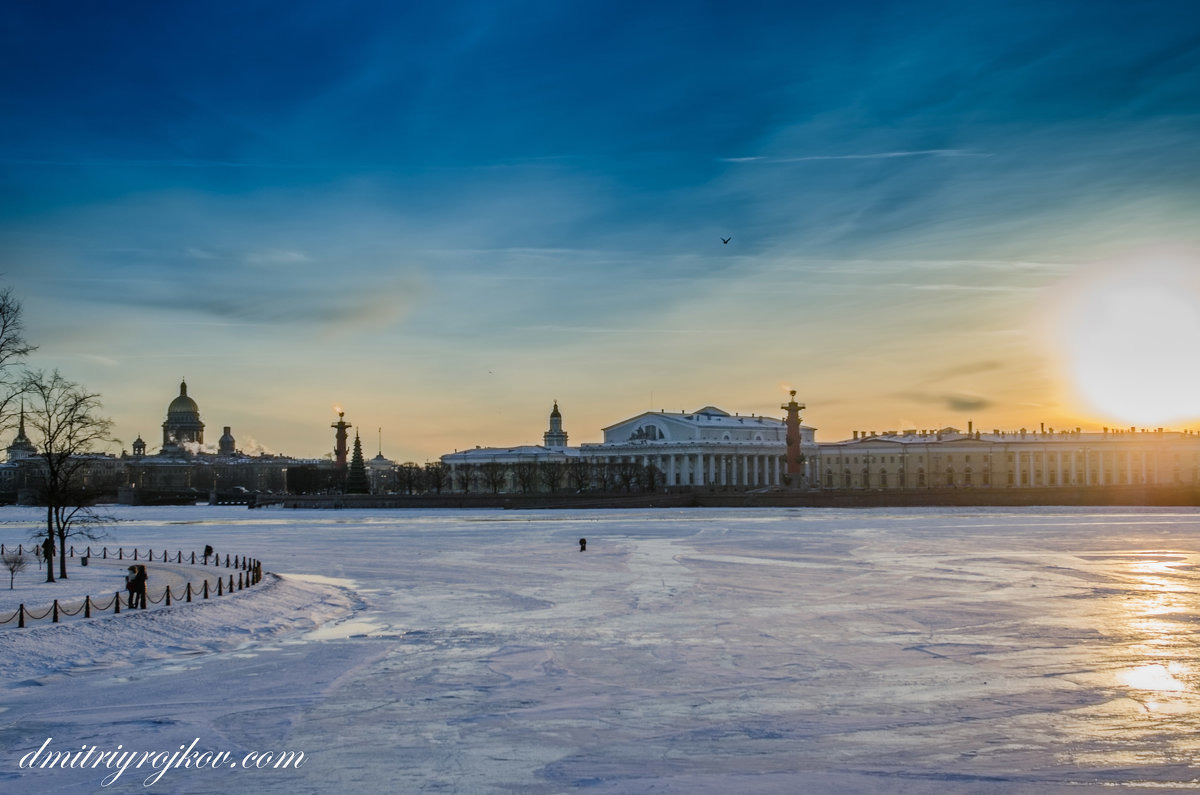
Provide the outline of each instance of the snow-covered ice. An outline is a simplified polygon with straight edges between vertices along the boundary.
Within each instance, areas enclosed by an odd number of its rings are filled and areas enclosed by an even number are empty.
[[[519,792],[526,793],[1063,792],[1200,788],[1200,663],[1198,659],[1200,509],[691,510],[510,512],[498,511],[293,511],[198,507],[119,508],[105,544],[189,550],[212,546],[260,558],[271,575],[261,586],[215,600],[24,629],[0,629],[0,792],[143,791],[146,787],[163,792]],[[115,767],[31,768],[20,763],[49,739],[48,751],[178,751],[229,752],[219,766],[128,769],[104,788]],[[28,542],[39,512],[7,507],[0,510],[0,542]],[[250,753],[304,752],[298,769],[254,768]],[[6,592],[0,588],[0,615],[16,607]]]

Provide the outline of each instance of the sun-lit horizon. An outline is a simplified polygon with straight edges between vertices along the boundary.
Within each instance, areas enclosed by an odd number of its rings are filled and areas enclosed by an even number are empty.
[[[556,399],[572,444],[601,440],[601,428],[643,411],[691,411],[706,405],[779,418],[789,384],[823,442],[871,431],[942,428],[1187,427],[1200,423],[1196,378],[1187,360],[1200,334],[1199,252],[1195,15],[1169,2],[1132,7],[1125,3],[754,5],[731,13],[673,5],[539,5],[511,15],[488,3],[336,5],[305,0],[274,12],[234,5],[55,9],[32,3],[12,7],[2,36],[13,80],[3,89],[8,122],[0,131],[0,279],[23,302],[34,367],[52,369],[100,394],[125,450],[138,435],[156,450],[167,405],[185,377],[213,439],[228,425],[242,450],[318,458],[332,450],[332,405],[390,459],[426,461],[461,448],[538,443]]]

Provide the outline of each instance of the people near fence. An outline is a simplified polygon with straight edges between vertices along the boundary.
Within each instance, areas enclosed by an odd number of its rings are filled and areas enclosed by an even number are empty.
[[[211,545],[206,545],[204,549],[203,555],[204,561],[204,565],[208,565],[208,558],[213,555],[213,549]]]
[[[55,552],[55,544],[51,538],[47,537],[42,543],[41,547],[43,560],[53,559]]]

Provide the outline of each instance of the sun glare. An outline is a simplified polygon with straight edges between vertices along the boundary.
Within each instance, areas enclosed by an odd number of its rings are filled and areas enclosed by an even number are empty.
[[[1085,409],[1106,419],[1143,426],[1200,418],[1200,371],[1193,362],[1200,345],[1200,265],[1153,262],[1104,271],[1071,286],[1057,317],[1061,323],[1057,332],[1068,390],[1087,405]]]

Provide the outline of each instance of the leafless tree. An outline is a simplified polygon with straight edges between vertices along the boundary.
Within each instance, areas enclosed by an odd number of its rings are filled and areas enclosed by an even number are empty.
[[[608,492],[613,483],[616,470],[616,465],[607,461],[598,461],[593,463],[592,468],[593,477],[595,481],[603,491]]]
[[[536,462],[532,461],[523,461],[514,464],[513,469],[514,478],[518,487],[522,493],[530,493],[536,490],[538,479],[538,466]]]
[[[448,476],[447,466],[440,461],[426,463],[424,467],[424,473],[428,489],[439,495],[444,487],[445,488]]]
[[[556,461],[543,461],[539,467],[539,479],[543,487],[551,493],[556,492],[562,485],[564,466],[562,462]]]
[[[644,468],[641,463],[630,461],[622,461],[617,466],[616,477],[618,482],[625,491],[630,492],[634,491],[643,480],[643,476]]]
[[[577,491],[582,491],[590,486],[592,474],[592,466],[588,460],[581,458],[570,461],[566,466],[567,470],[567,479],[569,486]]]
[[[46,508],[46,536],[53,541],[57,538],[60,578],[67,578],[66,557],[67,539],[72,536],[96,537],[95,528],[104,522],[90,507],[100,490],[91,480],[89,471],[90,455],[99,452],[101,447],[119,441],[111,437],[112,421],[100,415],[101,405],[98,394],[88,392],[81,386],[64,378],[56,370],[48,374],[43,371],[27,372],[22,391],[26,400],[26,422],[36,448],[42,482],[40,493]],[[53,581],[52,567],[48,567],[48,581]]]
[[[36,349],[25,340],[21,304],[14,296],[11,289],[0,289],[0,426],[8,428],[15,414],[16,404],[21,392],[21,376],[12,366]]]
[[[480,476],[486,488],[494,494],[498,493],[506,484],[509,472],[507,464],[496,461],[486,461],[480,467]]]
[[[24,570],[30,561],[24,555],[17,551],[6,551],[0,558],[4,566],[10,573],[10,591],[14,586],[14,582],[15,574]]]
[[[411,495],[415,493],[422,483],[423,475],[421,466],[415,462],[411,462],[402,463],[397,469],[397,473],[398,487],[407,494]]]

